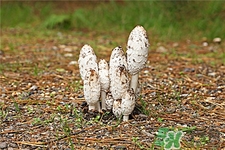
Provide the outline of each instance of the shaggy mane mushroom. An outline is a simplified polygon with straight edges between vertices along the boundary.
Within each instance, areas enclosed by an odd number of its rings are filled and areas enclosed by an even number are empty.
[[[131,79],[130,88],[133,88],[135,93],[137,89],[139,72],[144,68],[147,61],[149,48],[149,43],[146,31],[142,26],[136,26],[131,32],[128,39],[127,46],[127,52],[126,50],[127,56],[128,72],[132,75]]]

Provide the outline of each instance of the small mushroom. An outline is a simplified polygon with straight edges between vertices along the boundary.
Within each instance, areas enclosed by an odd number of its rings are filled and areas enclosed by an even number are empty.
[[[87,73],[84,79],[84,97],[86,101],[89,106],[89,110],[95,110],[100,108],[101,107],[97,108],[95,107],[98,107],[100,95],[100,83],[98,74],[95,70],[91,69],[87,72]],[[98,111],[100,111],[99,109]]]
[[[114,100],[112,95],[111,92],[108,91],[106,94],[106,100],[105,98],[106,108],[107,110],[111,111],[113,107],[113,104]]]
[[[113,114],[118,118],[120,118],[122,116],[122,112],[121,105],[122,99],[116,99],[115,101],[114,99],[113,106]]]
[[[112,95],[114,99],[121,99],[123,95],[127,90],[128,88],[129,90],[129,80],[127,71],[124,65],[116,67],[115,71],[111,76],[110,81],[111,79],[110,84],[110,90]]]
[[[101,88],[101,95],[102,109],[106,110],[106,91],[110,90],[109,89],[110,84],[109,75],[109,70],[108,63],[103,59],[102,58],[99,62],[99,76]]]
[[[134,90],[132,89],[130,89],[126,91],[123,96],[122,99],[118,99],[113,102],[113,112],[116,117],[120,117],[123,116],[123,121],[127,121],[129,120],[129,116],[132,112],[134,110],[135,104],[135,97]]]
[[[127,71],[127,62],[126,57],[122,48],[123,47],[118,46],[120,47],[117,47],[113,49],[110,57],[109,68],[109,75],[110,79],[111,77],[115,72],[116,67],[124,65],[124,66]]]
[[[128,72],[132,75],[131,79],[130,88],[134,88],[134,92],[136,92],[138,83],[138,76],[140,71],[144,68],[147,61],[148,56],[149,44],[150,46],[148,39],[146,31],[142,26],[136,26],[131,32],[128,39],[127,45],[127,49],[126,54],[127,52],[127,58]]]
[[[80,74],[83,81],[84,79],[86,74],[90,69],[94,70],[98,73],[97,57],[96,56],[91,46],[90,46],[86,44],[86,45],[83,46],[80,52],[79,59],[78,59]]]
[[[121,99],[123,94],[129,87],[129,80],[127,70],[127,63],[125,55],[121,47],[116,47],[115,50],[114,48],[110,57],[110,61],[109,64],[110,68],[109,68],[110,86],[110,90],[112,95],[114,99]]]
[[[130,90],[127,90],[124,94],[122,98],[121,106],[123,117],[123,121],[127,121],[129,120],[129,116],[132,112],[134,110],[135,104],[135,97],[134,90],[132,89],[128,89]]]

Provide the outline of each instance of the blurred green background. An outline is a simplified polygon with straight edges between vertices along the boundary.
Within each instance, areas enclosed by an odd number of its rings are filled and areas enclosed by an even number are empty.
[[[9,28],[24,28],[32,30],[45,32],[49,30],[76,31],[80,30],[89,32],[93,31],[114,32],[129,32],[137,25],[142,25],[151,34],[150,36],[164,40],[178,40],[187,39],[200,40],[204,37],[211,39],[218,37],[224,39],[225,35],[225,1],[190,1],[186,0],[180,1],[125,1],[77,1],[35,2],[30,1],[26,2],[10,2],[5,1],[1,2],[0,14],[1,18],[1,26],[2,30]]]

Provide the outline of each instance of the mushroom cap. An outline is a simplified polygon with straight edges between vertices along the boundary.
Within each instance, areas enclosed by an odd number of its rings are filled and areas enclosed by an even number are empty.
[[[99,101],[100,95],[100,83],[98,73],[94,70],[90,69],[87,73],[84,79],[84,97],[86,101],[89,105],[92,104],[92,105],[97,103]]]
[[[118,117],[122,116],[121,102],[121,99],[116,99],[118,100],[114,100],[113,105],[113,110],[112,111],[114,115],[118,118]]]
[[[87,73],[90,69],[94,70],[98,73],[97,57],[96,56],[93,50],[90,46],[86,44],[86,45],[83,46],[80,52],[80,53],[78,61],[79,64],[80,74],[83,81]]]
[[[147,35],[146,30],[141,26],[136,26],[131,32],[128,38],[127,47],[127,52],[126,50],[127,56],[128,72],[133,75],[138,73],[140,70],[144,68],[147,61],[148,55],[149,46],[150,46]]]
[[[127,90],[128,88],[129,90],[129,79],[127,71],[124,65],[121,66],[117,66],[114,71],[113,69],[113,71],[110,79],[110,90],[114,99],[121,99],[123,95]]]
[[[98,67],[99,65],[99,77],[101,86],[101,90],[105,90],[104,91],[108,90],[110,85],[109,75],[109,71],[108,62],[107,64],[106,60],[102,59],[99,61]]]
[[[112,110],[113,106],[114,99],[113,98],[111,92],[107,92],[105,101],[106,103],[106,109],[108,110]]]
[[[120,47],[117,47],[113,49],[110,57],[109,66],[109,75],[111,79],[111,76],[114,72],[115,74],[115,71],[116,67],[124,65],[124,66],[127,70],[127,60],[124,52],[122,48],[123,47],[118,46]]]
[[[130,115],[134,109],[135,105],[135,97],[134,90],[132,89],[128,89],[130,90],[127,90],[124,94],[122,98],[121,105],[121,107],[123,115]]]

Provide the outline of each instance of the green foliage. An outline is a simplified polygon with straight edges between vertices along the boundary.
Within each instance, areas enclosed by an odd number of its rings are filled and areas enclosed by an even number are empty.
[[[51,16],[47,18],[43,24],[43,26],[49,29],[59,28],[62,29],[70,29],[71,27],[71,17],[68,15],[51,15]]]
[[[0,123],[7,117],[8,113],[8,111],[3,108],[4,103],[1,103],[0,101]]]
[[[139,2],[133,1],[125,1],[123,4],[112,1],[108,3],[100,3],[99,5],[87,8],[83,7],[77,8],[73,11],[68,11],[58,10],[53,7],[55,5],[53,2],[46,5],[41,4],[43,3],[36,3],[32,5],[25,2],[14,2],[3,4],[0,9],[1,21],[1,26],[6,27],[24,26],[33,28],[40,27],[44,27],[48,29],[83,29],[107,31],[129,31],[138,24],[142,25],[151,33],[149,37],[158,37],[162,40],[180,40],[180,38],[187,39],[201,38],[204,37],[211,39],[218,36],[225,39],[225,28],[221,25],[223,25],[225,5],[225,1],[210,1],[204,2],[184,0],[185,1],[143,1]]]
[[[14,100],[14,105],[16,112],[20,113],[20,109],[19,104],[15,101]]]
[[[147,102],[143,100],[142,96],[140,96],[141,108],[139,110],[144,114],[148,116],[149,116],[150,112],[150,109],[147,108]]]
[[[79,128],[81,128],[83,124],[83,114],[82,113],[78,111],[76,107],[75,108],[74,106],[73,113],[75,120],[76,123],[74,124]]]
[[[41,118],[37,117],[39,118],[33,118],[32,125],[37,125],[42,124],[42,122]]]
[[[32,16],[33,12],[31,8],[25,5],[22,4],[24,3],[10,3],[8,4],[2,5],[0,9],[1,22],[1,26],[12,26],[12,27],[24,24],[33,22],[35,18]]]
[[[132,141],[141,149],[145,149],[145,148],[140,142],[138,138],[139,137],[132,137]]]
[[[41,73],[42,72],[40,68],[39,68],[37,64],[36,64],[33,69],[33,74],[34,76],[38,76],[40,72]]]

